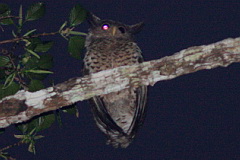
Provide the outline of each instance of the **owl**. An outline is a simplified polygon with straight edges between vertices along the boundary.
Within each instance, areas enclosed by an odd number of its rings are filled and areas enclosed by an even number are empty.
[[[143,62],[141,51],[133,39],[134,34],[138,33],[142,28],[144,24],[142,22],[134,25],[127,25],[116,21],[108,20],[103,20],[99,18],[91,13],[89,13],[87,19],[90,25],[89,32],[86,38],[85,46],[87,51],[84,58],[84,70],[85,74],[90,74],[109,69],[121,66],[137,64]],[[111,144],[115,148],[119,147],[126,148],[132,141],[138,129],[143,123],[146,110],[146,106],[145,108],[147,89],[145,85],[137,88],[132,87],[116,92],[94,97],[92,99],[92,110],[97,127],[108,137],[107,144]]]

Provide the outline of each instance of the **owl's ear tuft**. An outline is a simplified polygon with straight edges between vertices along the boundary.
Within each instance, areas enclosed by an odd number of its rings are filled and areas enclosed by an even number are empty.
[[[94,26],[98,25],[101,21],[101,19],[93,14],[94,13],[88,12],[87,15],[87,20],[90,25]]]
[[[129,26],[130,30],[129,31],[130,33],[135,34],[141,31],[144,25],[144,22],[142,22],[132,25]]]

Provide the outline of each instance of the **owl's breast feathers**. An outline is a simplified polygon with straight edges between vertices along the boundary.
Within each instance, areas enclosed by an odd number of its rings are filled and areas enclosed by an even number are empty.
[[[130,65],[138,63],[139,60],[142,60],[141,51],[135,42],[123,40],[102,39],[101,40],[100,38],[95,40],[87,46],[87,52],[84,59],[85,65],[85,69],[87,69],[89,73],[95,73],[104,70],[126,65]]]
[[[145,112],[146,95],[147,89],[145,86],[137,88],[130,88],[122,90],[118,92],[111,93],[106,95],[95,97],[93,99],[94,104],[92,107],[93,114],[98,127],[109,137],[108,144],[112,144],[115,148],[116,147],[120,146],[124,148],[128,146],[134,137],[137,130],[139,126],[143,123]],[[84,59],[85,67],[89,74],[98,72],[104,70],[126,65],[130,65],[138,63],[142,60],[141,52],[137,44],[131,41],[122,40],[102,39],[96,39],[87,45],[87,52]]]

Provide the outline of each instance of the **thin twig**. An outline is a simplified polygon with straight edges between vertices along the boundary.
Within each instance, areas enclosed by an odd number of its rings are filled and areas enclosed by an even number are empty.
[[[10,43],[22,40],[22,39],[26,39],[38,37],[43,36],[48,36],[57,34],[60,32],[52,32],[50,33],[43,33],[30,36],[28,36],[20,37],[8,40],[0,41],[0,44]]]
[[[14,18],[19,19],[21,17],[15,16],[7,16],[3,17],[0,17],[0,20],[10,18]]]
[[[22,142],[24,141],[20,141],[18,142],[13,144],[5,147],[1,149],[0,148],[0,153],[11,148],[16,147],[14,146],[19,146],[24,143]]]

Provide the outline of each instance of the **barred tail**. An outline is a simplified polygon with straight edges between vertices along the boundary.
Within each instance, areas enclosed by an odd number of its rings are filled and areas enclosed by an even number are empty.
[[[107,136],[109,136],[109,138],[106,143],[107,145],[111,145],[115,148],[122,147],[120,148],[125,148],[129,146],[129,145],[132,141],[133,137],[131,137],[127,135],[112,134]]]

